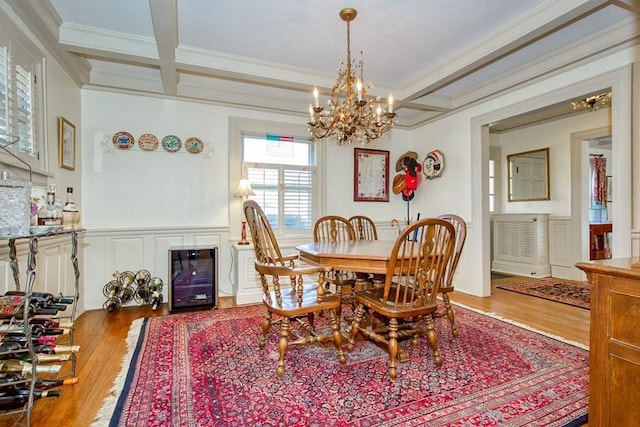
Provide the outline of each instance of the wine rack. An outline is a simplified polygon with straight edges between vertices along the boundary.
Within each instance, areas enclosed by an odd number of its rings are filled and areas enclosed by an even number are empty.
[[[56,363],[70,364],[70,368],[63,370],[64,374],[57,375],[52,377],[52,373],[57,373],[54,369],[43,378],[41,372],[43,366],[51,366],[42,362],[46,359],[41,355],[36,353],[32,328],[37,324],[31,322],[33,308],[31,303],[36,275],[38,244],[39,239],[58,237],[71,237],[71,250],[70,259],[72,264],[74,276],[74,294],[65,297],[74,300],[64,308],[63,314],[51,314],[49,319],[58,323],[69,323],[68,333],[62,340],[60,335],[56,340],[55,345],[76,346],[73,323],[76,318],[79,294],[79,281],[80,277],[77,253],[78,243],[78,234],[85,230],[77,228],[60,228],[41,233],[34,233],[24,236],[0,237],[3,240],[8,240],[9,250],[9,265],[14,279],[16,294],[22,294],[22,307],[18,304],[7,309],[2,316],[5,320],[9,318],[16,321],[17,332],[24,336],[26,345],[24,349],[0,352],[4,357],[9,353],[13,355],[24,356],[31,360],[30,365],[25,369],[28,374],[16,380],[2,383],[2,387],[15,386],[29,390],[25,404],[19,407],[0,411],[0,417],[11,417],[17,425],[31,426],[31,414],[36,398],[43,395],[37,388],[36,383],[41,385],[45,382],[61,382],[66,378],[66,382],[72,382],[70,377],[75,377],[77,358],[76,351],[69,353],[68,361],[56,361]],[[24,290],[21,289],[19,265],[16,247],[17,240],[28,240],[28,250],[26,270],[26,281]],[[19,314],[14,317],[12,310]],[[49,394],[58,395],[55,391]],[[9,291],[5,297],[10,295]]]

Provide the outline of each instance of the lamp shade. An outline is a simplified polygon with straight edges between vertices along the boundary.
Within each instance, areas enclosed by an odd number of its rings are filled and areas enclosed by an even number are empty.
[[[241,198],[250,196],[255,195],[255,194],[251,187],[250,181],[247,179],[241,179],[234,195],[236,197],[241,197]]]

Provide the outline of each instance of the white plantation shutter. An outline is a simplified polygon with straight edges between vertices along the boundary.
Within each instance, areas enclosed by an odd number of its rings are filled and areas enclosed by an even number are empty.
[[[34,140],[34,119],[33,96],[34,92],[32,80],[33,77],[31,72],[20,65],[16,65],[15,75],[16,79],[16,114],[17,134],[20,138],[19,143],[19,152],[27,155],[34,156],[36,152]]]
[[[289,167],[283,170],[284,192],[283,190],[284,229],[302,229],[312,227],[313,223],[313,174],[310,170],[302,169],[296,169]]]
[[[4,137],[8,136],[12,141],[19,137],[19,141],[9,146],[8,150],[26,164],[33,168],[45,169],[44,156],[39,156],[39,152],[45,147],[41,138],[44,124],[42,120],[43,115],[37,113],[43,104],[44,89],[39,82],[38,76],[44,74],[44,59],[30,54],[27,49],[21,48],[19,43],[12,47],[0,46],[0,134]],[[4,157],[6,153],[0,153],[0,162]]]
[[[314,148],[311,142],[307,140],[294,140],[290,137],[284,137],[279,141],[274,142],[275,136],[271,135],[267,138],[263,136],[243,135],[243,170],[250,182],[255,195],[248,198],[256,201],[265,212],[274,231],[279,234],[285,234],[294,230],[309,229],[313,226],[315,191],[315,174],[316,170]]]
[[[8,52],[6,47],[0,47],[0,136],[5,136],[9,134],[8,123],[8,110],[9,112],[8,103],[9,98],[8,79]]]

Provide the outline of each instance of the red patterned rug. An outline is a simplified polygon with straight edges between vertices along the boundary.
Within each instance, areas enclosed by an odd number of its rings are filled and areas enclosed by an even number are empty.
[[[525,283],[509,284],[495,286],[498,288],[541,298],[575,306],[587,309],[590,309],[590,286],[588,283],[550,278],[545,278]]]
[[[175,314],[137,320],[130,331],[132,348],[112,398],[107,400],[94,426],[474,426],[555,426],[580,425],[585,422],[588,406],[588,351],[500,320],[459,307],[455,307],[460,338],[452,339],[447,320],[437,320],[439,346],[444,362],[440,369],[435,366],[425,338],[416,349],[404,342],[411,355],[410,361],[399,365],[397,381],[392,384],[387,377],[387,354],[369,341],[358,342],[354,352],[348,353],[346,366],[338,364],[335,349],[309,346],[293,346],[288,350],[285,376],[278,380],[275,373],[278,335],[270,333],[265,350],[259,350],[257,344],[263,310],[261,306]]]

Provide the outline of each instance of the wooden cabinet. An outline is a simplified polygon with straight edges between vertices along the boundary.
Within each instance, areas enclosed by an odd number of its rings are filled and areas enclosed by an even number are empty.
[[[585,272],[591,285],[590,368],[589,399],[589,426],[636,426],[640,417],[640,339],[640,264],[638,258],[624,258],[578,263],[576,266]],[[638,263],[638,267],[634,267],[633,263]]]

